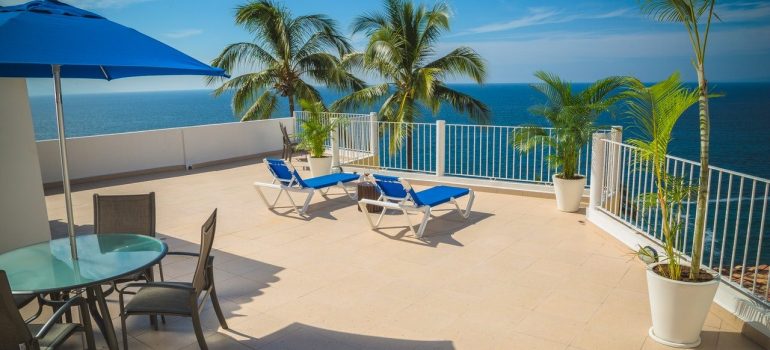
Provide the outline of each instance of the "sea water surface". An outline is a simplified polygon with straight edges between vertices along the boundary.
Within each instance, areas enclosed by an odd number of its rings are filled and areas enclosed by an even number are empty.
[[[64,95],[65,123],[68,137],[84,136],[239,121],[231,109],[229,93],[215,98],[209,90],[92,94]],[[724,96],[711,100],[711,164],[765,178],[770,178],[770,83],[713,83],[712,88]],[[527,112],[530,106],[544,102],[543,97],[526,84],[453,85],[452,86],[477,98],[487,104],[492,111],[492,124],[500,125],[547,124],[544,120]],[[676,126],[670,154],[693,160],[698,160],[699,138],[697,108],[691,108]],[[32,96],[31,101],[36,137],[39,140],[56,138],[56,125],[52,96]],[[424,115],[418,121],[429,122],[442,118],[448,123],[473,124],[473,121],[445,106],[436,116]],[[602,125],[621,125],[626,127],[625,136],[633,135],[634,129],[627,127],[632,124],[619,110],[614,116],[603,115],[598,122]],[[320,88],[324,99],[328,104],[340,97],[339,93]],[[274,117],[288,116],[288,106],[283,100]],[[370,112],[367,108],[359,112]],[[585,85],[577,84],[577,89]]]

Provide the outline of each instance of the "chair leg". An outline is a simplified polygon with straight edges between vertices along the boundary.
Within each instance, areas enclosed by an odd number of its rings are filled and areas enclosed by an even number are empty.
[[[219,321],[220,325],[223,329],[229,329],[219,303],[214,284],[213,285],[213,281],[211,287],[209,296],[211,300],[213,307]]]
[[[200,350],[208,350],[205,339],[202,329],[200,318],[197,305],[193,302],[192,309],[192,318],[193,326],[198,343]]]
[[[163,263],[159,262],[158,265],[160,281],[164,281],[164,276],[162,264]],[[166,324],[165,315],[161,315],[161,322],[164,324]]]
[[[417,231],[414,231],[413,226],[412,229],[415,233],[418,238],[420,238],[423,236],[424,232],[431,215],[431,211],[430,207],[426,207],[422,210],[423,214],[423,218]],[[408,214],[405,213],[407,216],[408,218]],[[410,220],[410,224],[411,226],[411,222]]]
[[[85,335],[86,343],[86,348],[90,350],[94,350],[96,349],[93,331],[90,316],[88,309],[87,303],[83,302],[79,307],[80,319]]]
[[[126,318],[123,295],[122,293],[119,293],[119,309],[121,325],[123,345],[124,349],[128,349],[128,340],[126,322]]]

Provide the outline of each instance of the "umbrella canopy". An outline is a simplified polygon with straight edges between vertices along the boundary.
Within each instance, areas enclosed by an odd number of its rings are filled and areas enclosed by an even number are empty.
[[[110,21],[99,15],[53,0],[36,0],[21,5],[0,7],[0,61],[0,77],[23,77],[27,78],[52,77],[51,64],[61,65],[61,77],[68,78],[114,79],[137,76],[172,75],[202,75],[225,76],[223,69],[211,67],[161,42],[132,29]]]
[[[113,79],[138,76],[177,75],[190,75],[227,76],[222,69],[211,67],[154,39],[134,30],[110,21],[99,15],[53,0],[36,0],[21,5],[0,7],[0,77],[35,78],[53,77],[63,185],[72,258],[77,260],[77,255],[69,178],[61,92],[61,78]]]

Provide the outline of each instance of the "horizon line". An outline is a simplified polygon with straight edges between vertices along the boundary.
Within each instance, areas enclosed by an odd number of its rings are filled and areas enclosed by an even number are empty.
[[[213,91],[215,88],[195,88],[191,89],[172,89],[150,90],[135,90],[117,91],[95,92],[70,92],[66,94],[70,96],[77,95],[96,95],[119,94],[144,93],[163,92],[185,92],[208,91]],[[480,86],[482,87],[486,85],[531,85],[539,82],[534,81],[532,82],[493,82],[480,84],[472,83],[447,83],[447,85],[469,85]],[[709,81],[709,86],[714,86],[720,84],[770,84],[770,80],[752,80],[750,81]],[[28,93],[29,97],[52,96],[54,92],[39,93]],[[591,84],[591,81],[573,81],[572,84]],[[682,84],[697,84],[697,81],[683,81]],[[326,86],[320,85],[312,85],[316,88],[323,88]],[[644,84],[652,84],[656,82],[643,81]]]

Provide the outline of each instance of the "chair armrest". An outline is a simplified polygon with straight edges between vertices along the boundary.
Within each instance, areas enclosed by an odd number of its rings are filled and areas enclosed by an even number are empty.
[[[81,296],[76,296],[66,301],[58,310],[56,310],[49,319],[37,333],[35,336],[37,338],[42,338],[45,334],[49,332],[51,328],[54,324],[58,323],[61,318],[65,312],[69,311],[75,304],[79,305],[85,303],[85,301]]]
[[[165,288],[194,291],[194,287],[188,286],[173,282],[147,282],[145,283],[131,283],[126,285],[124,289],[134,287],[154,287]]]
[[[195,257],[199,256],[199,253],[187,252],[167,252],[166,256],[167,255],[175,255],[188,256]]]

